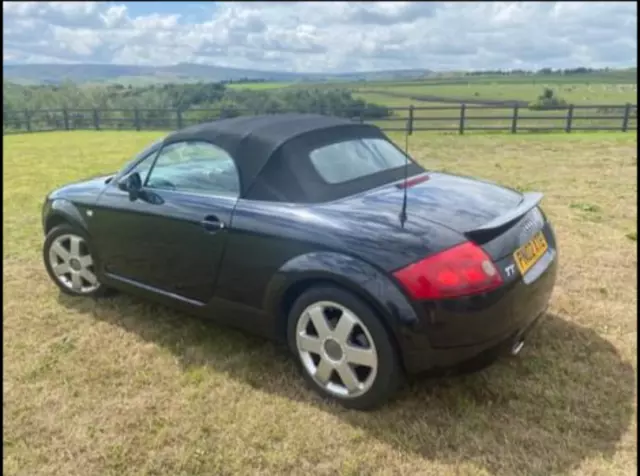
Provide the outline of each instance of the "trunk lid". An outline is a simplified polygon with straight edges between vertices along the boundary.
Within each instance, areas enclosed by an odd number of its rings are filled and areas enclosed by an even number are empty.
[[[429,172],[427,180],[407,187],[407,219],[404,227],[409,231],[418,232],[425,229],[428,222],[435,223],[464,235],[489,224],[517,209],[525,197],[520,193],[492,183],[443,173]],[[357,211],[368,211],[375,214],[398,217],[396,223],[400,225],[399,217],[403,200],[403,189],[396,184],[376,189],[341,201],[345,206]]]

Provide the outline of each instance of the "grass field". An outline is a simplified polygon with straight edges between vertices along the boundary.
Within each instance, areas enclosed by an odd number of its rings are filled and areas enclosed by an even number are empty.
[[[270,343],[125,296],[94,302],[63,297],[49,281],[41,261],[40,207],[46,192],[63,183],[114,170],[160,133],[140,132],[56,132],[5,137],[3,145],[4,174],[3,303],[3,468],[6,475],[122,475],[327,474],[486,475],[636,475],[637,241],[637,138],[635,134],[455,135],[417,134],[411,138],[411,153],[429,168],[459,172],[545,193],[544,207],[555,226],[560,249],[560,271],[550,310],[517,359],[506,359],[479,374],[413,383],[392,403],[371,415],[348,411],[320,400],[304,386],[286,355]]]
[[[559,96],[571,104],[598,105],[610,105],[630,103],[637,104],[637,93],[636,84],[579,83],[569,84],[557,84],[542,81],[537,83],[519,84],[484,83],[480,84],[441,84],[433,85],[425,84],[409,85],[390,85],[380,89],[373,83],[369,87],[361,89],[377,90],[412,95],[430,95],[445,98],[479,100],[525,101],[530,102],[535,100],[542,92],[544,88],[550,88]]]
[[[469,129],[487,127],[509,130],[512,123],[513,107],[489,108],[481,106],[482,100],[490,104],[495,101],[520,101],[525,105],[533,101],[547,88],[552,89],[557,97],[564,99],[567,103],[580,106],[621,105],[619,109],[600,110],[594,109],[574,109],[572,128],[591,127],[622,128],[623,104],[637,105],[637,82],[617,82],[623,79],[631,81],[631,77],[595,77],[579,82],[568,82],[567,78],[549,77],[541,79],[521,78],[469,78],[468,83],[460,83],[460,79],[442,80],[427,80],[419,82],[403,82],[369,83],[350,86],[354,95],[366,101],[394,108],[407,108],[411,105],[416,107],[433,108],[447,106],[452,109],[423,109],[415,112],[415,127],[430,127],[457,128],[460,120],[459,104],[464,103],[468,109],[465,124]],[[566,126],[567,109],[538,111],[522,106],[519,111],[518,128],[522,129],[543,127],[560,129]],[[628,128],[637,128],[637,110],[632,108]],[[393,113],[397,117],[407,117],[407,110],[398,110]],[[391,121],[382,121],[380,125],[391,127],[398,127]]]
[[[580,76],[493,76],[489,75],[445,78],[435,77],[411,81],[373,81],[363,82],[357,81],[347,82],[333,81],[321,83],[297,82],[273,82],[228,84],[229,88],[259,90],[289,88],[346,88],[355,92],[366,100],[393,107],[404,107],[412,104],[419,106],[415,99],[385,96],[385,91],[409,95],[429,95],[452,99],[524,101],[531,102],[539,96],[544,88],[549,88],[569,103],[589,105],[637,103],[637,73],[626,71],[615,72]]]
[[[612,119],[606,116],[622,116],[625,103],[637,105],[637,82],[635,73],[622,71],[613,73],[586,76],[582,78],[574,76],[515,76],[511,77],[487,76],[456,78],[430,78],[420,81],[392,81],[301,83],[272,82],[229,85],[230,88],[260,90],[290,88],[345,88],[351,90],[357,98],[392,108],[405,108],[394,111],[394,118],[406,118],[408,106],[435,108],[446,106],[448,110],[437,109],[416,111],[414,127],[456,129],[459,125],[460,112],[456,107],[465,102],[468,109],[466,125],[469,129],[487,127],[511,129],[513,109],[509,107],[495,109],[482,107],[482,101],[520,101],[527,104],[533,101],[547,88],[552,89],[557,96],[574,105],[621,105],[620,109],[601,111],[595,109],[576,109],[573,114],[573,126],[577,128],[586,127],[604,127],[621,128],[622,118]],[[566,125],[567,110],[535,111],[521,106],[518,123],[521,129],[545,127],[561,129]],[[376,122],[383,127],[405,127],[401,123],[394,120]],[[632,129],[636,127],[637,110],[633,109],[628,127]],[[558,118],[549,120],[545,117]]]
[[[225,86],[231,89],[238,89],[261,90],[278,89],[291,86],[296,83],[280,82],[275,81],[271,82],[266,82],[244,83],[230,83]]]
[[[637,72],[621,70],[607,73],[584,75],[519,75],[507,76],[485,75],[478,76],[430,77],[420,80],[349,82],[330,82],[314,84],[306,83],[272,83],[280,87],[305,88],[332,88],[339,87],[349,89],[365,99],[392,107],[397,106],[420,105],[411,95],[427,95],[456,100],[495,100],[532,102],[541,94],[544,88],[549,88],[569,103],[577,105],[594,105],[637,103]],[[406,98],[388,96],[383,93],[405,94]],[[438,102],[434,100],[426,103]]]

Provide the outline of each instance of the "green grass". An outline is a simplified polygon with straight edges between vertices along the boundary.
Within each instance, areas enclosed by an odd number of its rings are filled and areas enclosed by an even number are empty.
[[[371,93],[362,93],[355,91],[354,93],[354,97],[362,99],[368,102],[382,105],[393,108],[395,107],[402,108],[407,108],[411,105],[416,105],[417,101],[409,98],[388,96],[383,94]]]
[[[258,82],[254,83],[232,83],[227,85],[228,88],[242,90],[242,89],[253,90],[264,90],[279,89],[290,86],[296,84],[289,82]]]
[[[494,83],[458,85],[459,84],[439,85],[419,84],[408,86],[387,86],[382,90],[409,95],[431,95],[445,98],[483,100],[515,100],[531,102],[540,95],[545,87],[552,89],[560,97],[564,99],[569,103],[579,105],[610,105],[632,103],[637,103],[637,93],[636,84],[579,83],[569,84],[554,84],[550,82],[546,82],[523,84],[503,84],[499,82]],[[361,89],[379,90],[372,82],[370,87]]]
[[[390,106],[421,105],[415,99],[391,97],[383,93],[392,92],[407,95],[429,95],[452,99],[485,100],[516,100],[530,102],[536,99],[546,87],[553,89],[557,94],[568,102],[578,105],[589,105],[637,103],[637,73],[633,71],[612,71],[614,72],[587,75],[559,76],[554,75],[514,76],[434,76],[421,80],[405,81],[332,82],[316,84],[300,83],[291,87],[345,88],[354,91],[362,98]]]
[[[543,205],[555,228],[560,249],[560,270],[548,315],[531,336],[519,359],[505,359],[481,373],[457,378],[415,382],[401,392],[397,400],[373,414],[359,414],[322,401],[304,386],[288,357],[270,343],[125,296],[97,301],[63,298],[47,277],[41,259],[40,208],[46,192],[70,181],[115,170],[161,132],[86,132],[16,135],[4,138],[3,237],[3,471],[7,475],[266,474],[549,475],[623,475],[636,473],[637,277],[637,135],[616,133],[524,135],[475,135],[415,134],[411,139],[411,153],[428,168],[463,173],[546,194]]]
[[[512,75],[508,76],[502,75],[490,75],[486,74],[474,76],[465,76],[458,74],[437,74],[421,79],[391,81],[387,80],[352,81],[341,81],[337,80],[317,83],[299,83],[295,86],[304,87],[329,87],[342,86],[352,88],[367,88],[371,86],[382,89],[409,86],[432,85],[432,86],[461,84],[488,85],[541,85],[545,84],[553,86],[567,84],[637,84],[637,71],[627,70],[616,70],[605,73],[597,73],[586,75]]]
[[[519,101],[532,102],[547,87],[553,89],[555,94],[574,105],[621,105],[616,109],[601,112],[595,109],[574,109],[572,128],[591,127],[601,127],[622,128],[625,103],[637,104],[636,83],[617,83],[610,78],[595,77],[590,79],[609,82],[570,83],[564,78],[545,78],[541,79],[521,78],[469,78],[468,84],[457,84],[461,79],[432,79],[421,81],[354,83],[347,87],[352,90],[355,96],[366,101],[394,108],[407,108],[411,105],[418,108],[433,108],[445,106],[452,109],[446,110],[430,109],[416,110],[414,116],[416,128],[439,127],[455,129],[459,127],[461,103],[467,101]],[[512,126],[513,107],[490,108],[468,103],[465,127],[497,127],[508,131]],[[566,126],[567,111],[534,111],[522,106],[519,110],[518,129],[542,127],[562,129]],[[627,127],[636,128],[637,112],[634,108]],[[407,117],[407,110],[393,111],[396,117]],[[380,125],[395,127],[399,124],[383,120]],[[432,96],[435,100],[421,101],[415,96]],[[391,96],[386,93],[398,94],[402,96]],[[435,98],[451,102],[438,102]]]

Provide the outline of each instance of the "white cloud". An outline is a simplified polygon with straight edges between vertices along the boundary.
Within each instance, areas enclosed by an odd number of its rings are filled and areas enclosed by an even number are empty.
[[[221,3],[195,20],[181,15],[157,13],[141,16],[133,16],[126,5],[109,2],[3,2],[4,52],[5,61],[29,63],[46,61],[161,65],[188,62],[245,68],[297,71],[343,71],[424,68],[437,70],[460,69],[630,66],[636,64],[637,46],[637,4],[633,2],[311,2],[237,2]]]

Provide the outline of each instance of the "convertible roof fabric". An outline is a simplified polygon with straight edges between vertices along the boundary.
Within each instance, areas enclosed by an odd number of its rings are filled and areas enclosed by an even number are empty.
[[[228,152],[234,160],[238,171],[241,188],[241,197],[262,200],[305,202],[327,201],[358,191],[359,187],[349,187],[349,183],[337,186],[326,183],[315,173],[308,155],[313,148],[326,144],[367,137],[374,137],[388,140],[380,129],[372,125],[363,124],[340,118],[322,115],[289,113],[281,114],[237,117],[191,126],[175,132],[165,138],[164,144],[182,141],[199,140],[213,143]],[[376,180],[369,179],[367,185],[375,185]]]

